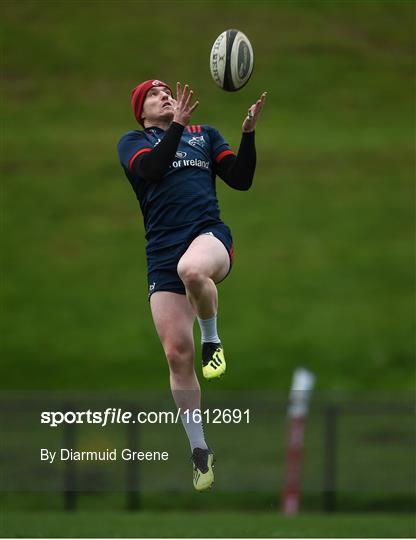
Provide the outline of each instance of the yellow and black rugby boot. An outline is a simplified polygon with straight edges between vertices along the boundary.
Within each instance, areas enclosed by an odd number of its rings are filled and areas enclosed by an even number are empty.
[[[221,343],[204,342],[202,345],[202,368],[203,376],[207,379],[211,379],[219,377],[223,375],[226,370],[226,363],[224,355],[224,351]]]
[[[193,463],[193,485],[197,491],[203,491],[211,488],[214,482],[214,475],[213,471],[214,461],[214,457],[213,452],[209,449],[194,448],[191,459]]]

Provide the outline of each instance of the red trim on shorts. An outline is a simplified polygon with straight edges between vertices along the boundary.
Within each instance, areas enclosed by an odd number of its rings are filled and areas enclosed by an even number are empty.
[[[143,148],[136,152],[132,157],[129,162],[129,169],[132,170],[133,163],[136,158],[141,154],[147,152],[149,152],[153,149],[151,148]]]
[[[230,150],[225,150],[221,152],[216,156],[215,160],[217,163],[222,160],[222,159],[228,155],[235,155],[233,154],[235,153]]]
[[[232,245],[229,251],[229,253],[231,264],[233,264],[234,260],[235,253],[234,250],[234,246]]]

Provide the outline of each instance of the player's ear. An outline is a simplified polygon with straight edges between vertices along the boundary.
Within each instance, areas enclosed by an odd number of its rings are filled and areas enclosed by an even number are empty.
[[[145,119],[146,118],[145,113],[145,105],[144,103],[141,113],[141,119],[140,117],[142,124]]]

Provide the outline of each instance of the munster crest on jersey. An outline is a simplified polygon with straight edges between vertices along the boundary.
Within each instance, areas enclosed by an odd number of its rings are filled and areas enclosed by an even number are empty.
[[[204,137],[203,135],[199,136],[196,136],[191,138],[188,142],[191,146],[195,147],[198,146],[203,147],[205,146],[205,142]]]

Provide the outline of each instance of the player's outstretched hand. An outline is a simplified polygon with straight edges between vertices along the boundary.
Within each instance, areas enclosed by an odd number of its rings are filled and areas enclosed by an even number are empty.
[[[254,104],[249,108],[248,113],[244,121],[242,126],[243,132],[251,132],[255,130],[256,123],[259,115],[265,102],[267,92],[263,92],[260,97],[255,104]]]
[[[193,92],[187,83],[182,89],[181,83],[177,82],[177,91],[176,104],[174,116],[173,121],[179,123],[184,126],[188,125],[192,114],[198,105],[200,101],[197,101],[191,105],[191,101],[193,96]]]

